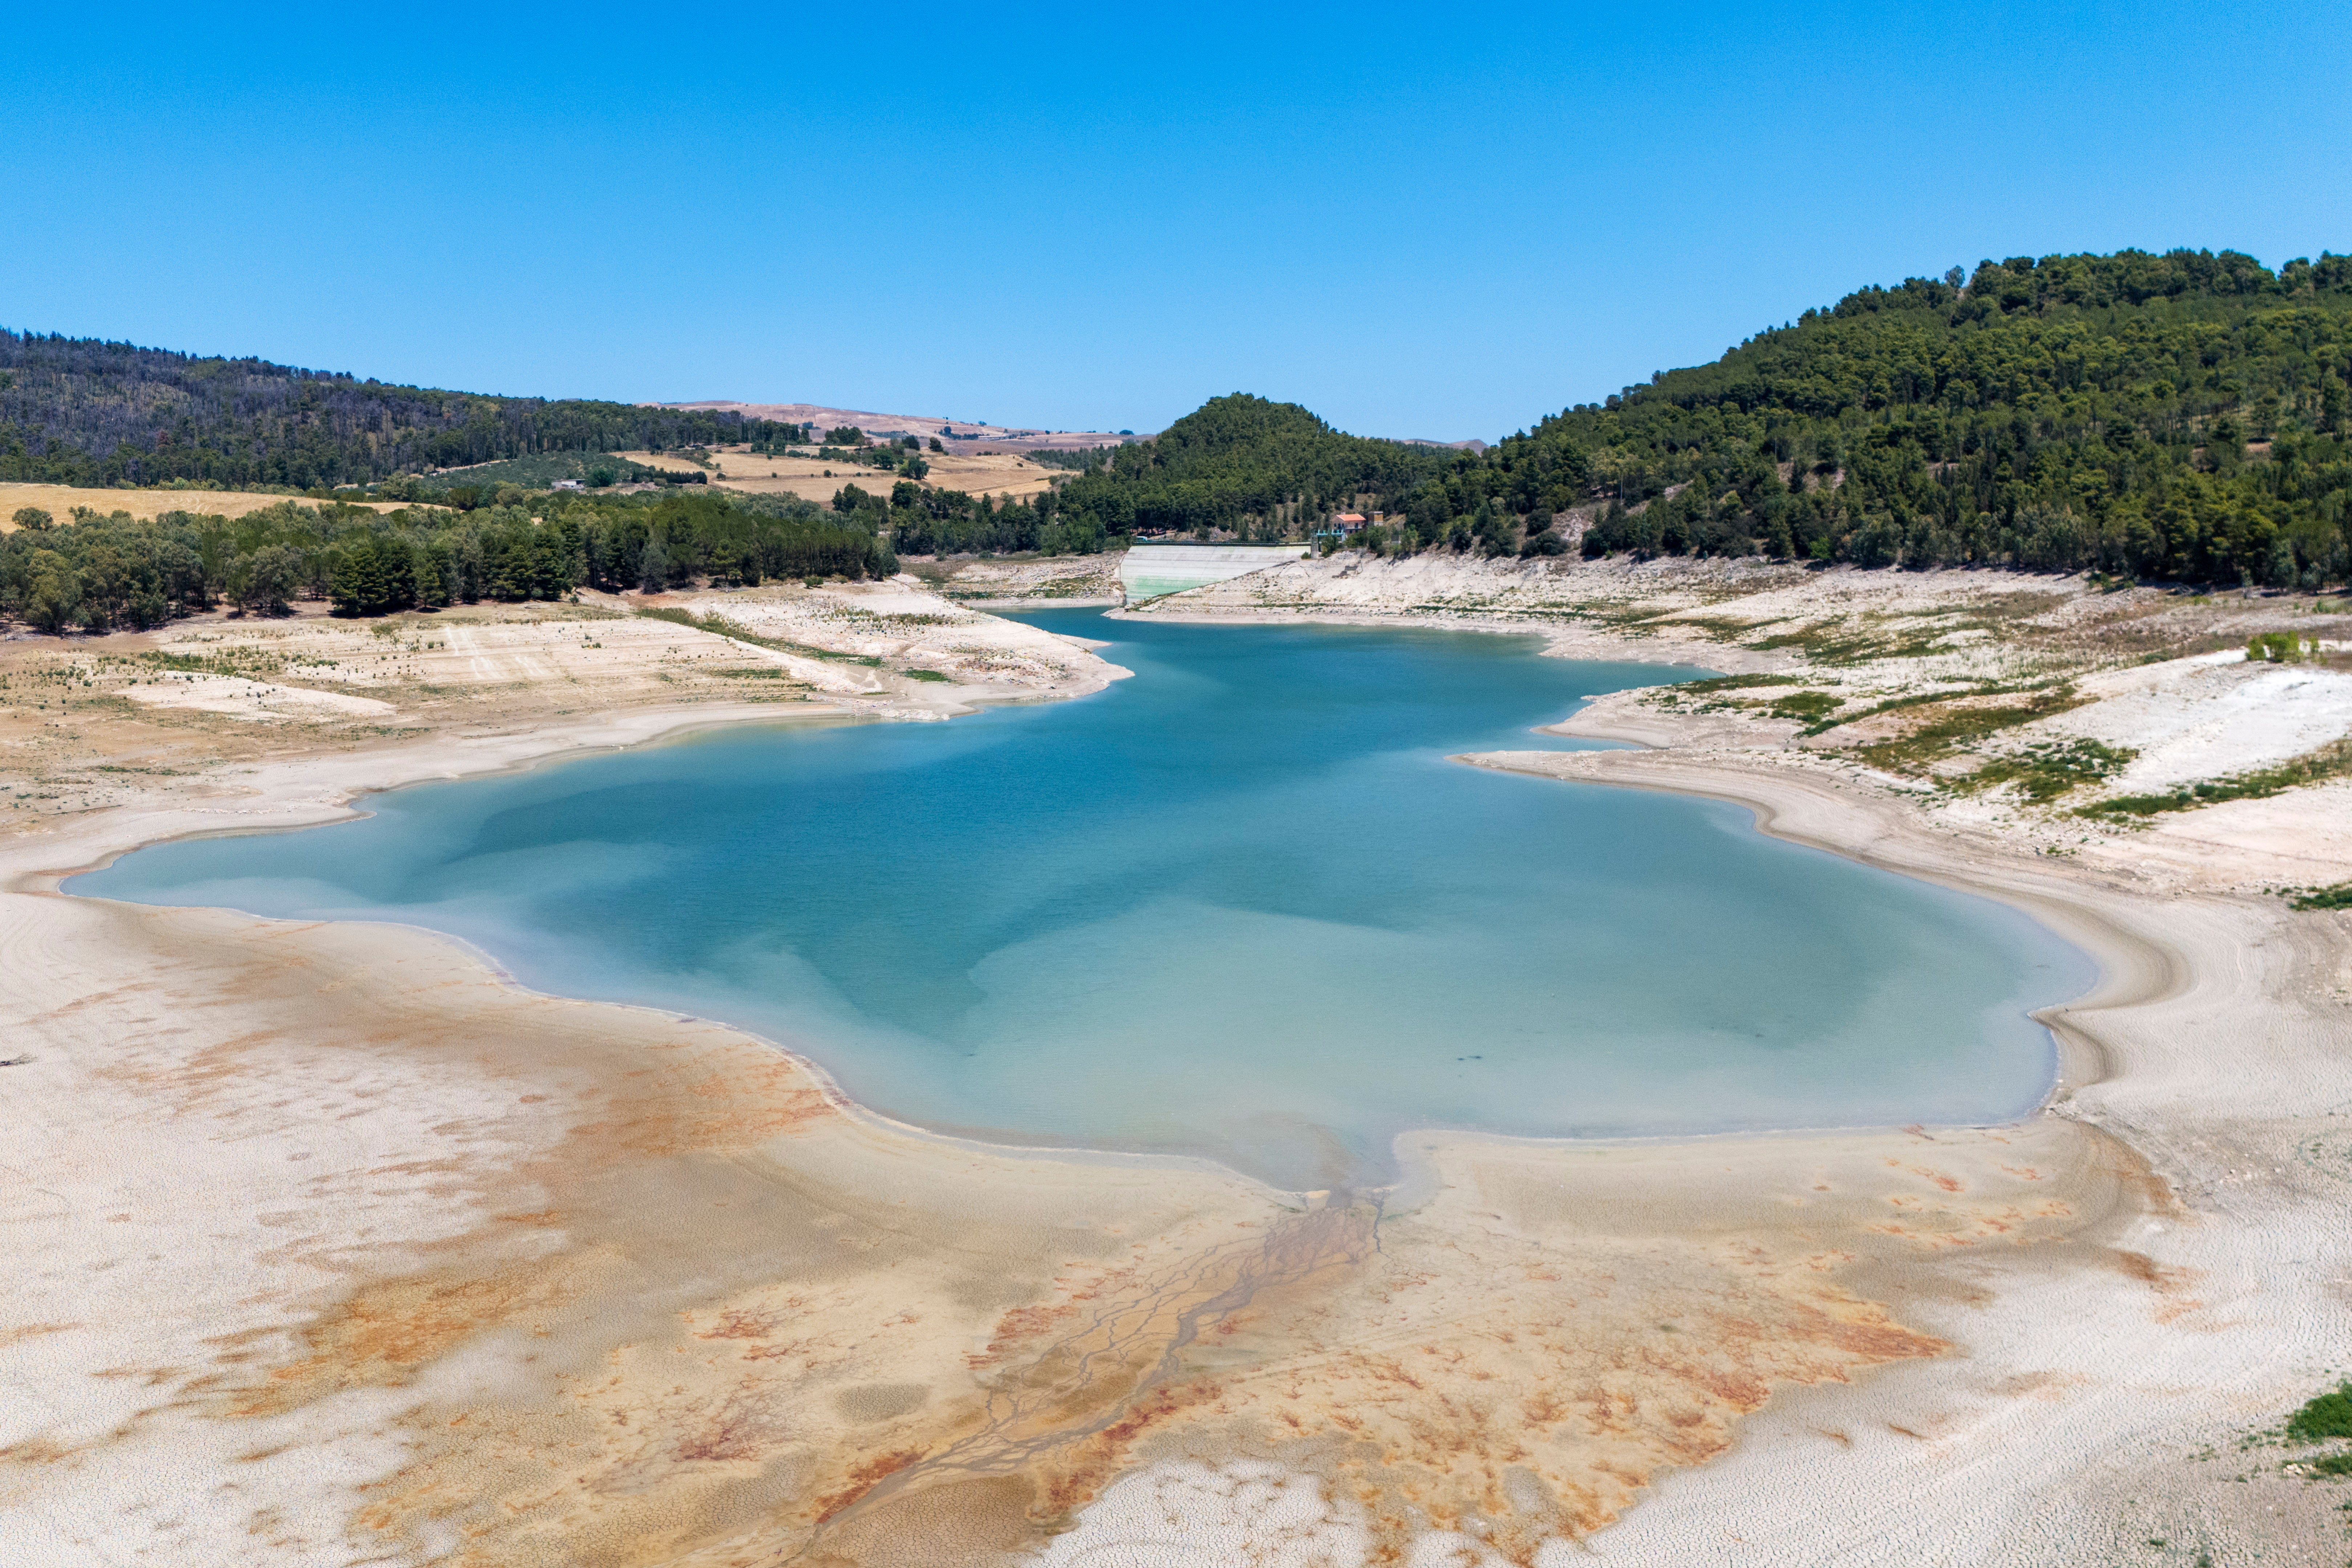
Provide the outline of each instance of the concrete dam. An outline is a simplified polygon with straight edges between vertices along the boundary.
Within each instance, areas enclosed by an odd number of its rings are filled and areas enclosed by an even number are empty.
[[[1129,605],[1227,580],[1305,557],[1309,552],[1306,545],[1139,545],[1129,548],[1122,560],[1118,576]]]

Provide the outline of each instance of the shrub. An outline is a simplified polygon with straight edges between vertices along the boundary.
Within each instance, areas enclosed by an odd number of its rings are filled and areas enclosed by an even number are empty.
[[[2352,908],[2352,882],[2327,888],[2313,889],[2294,899],[2290,906],[2298,910],[2325,910]]]
[[[2352,1382],[2310,1400],[2289,1419],[2285,1435],[2295,1442],[2313,1443],[2336,1438],[2352,1437]]]

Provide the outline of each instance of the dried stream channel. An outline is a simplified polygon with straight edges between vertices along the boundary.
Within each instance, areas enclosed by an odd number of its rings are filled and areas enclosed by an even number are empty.
[[[1454,752],[1543,743],[1528,733],[1595,694],[1694,672],[1541,658],[1538,638],[1417,630],[1153,625],[1066,610],[1024,618],[1099,638],[1137,677],[1082,700],[993,710],[949,723],[737,729],[505,776],[410,787],[373,797],[365,820],[288,834],[189,840],[146,848],[70,884],[73,891],[152,903],[221,905],[276,917],[399,920],[466,937],[537,989],[726,1018],[807,1053],[866,1106],[919,1124],[1008,1142],[1199,1152],[1296,1190],[1387,1180],[1393,1135],[1416,1125],[1587,1137],[2007,1119],[2032,1108],[2053,1080],[2052,1042],[2028,1013],[2087,988],[2089,961],[2027,918],[2000,905],[1763,837],[1742,809],[1707,801],[1497,774],[1446,762]]]

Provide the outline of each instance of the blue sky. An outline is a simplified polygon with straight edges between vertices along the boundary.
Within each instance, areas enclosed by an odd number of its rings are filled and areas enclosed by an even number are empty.
[[[2352,247],[2352,30],[2338,6],[2263,5],[1304,7],[507,8],[51,8],[15,19],[0,71],[9,222],[0,232],[0,324],[270,359],[467,390],[623,398],[796,400],[1057,427],[1155,428],[1223,391],[1296,400],[1362,434],[1490,438],[1668,366],[1690,363],[1857,286],[2013,254],[2182,245],[2245,248],[2268,263]]]

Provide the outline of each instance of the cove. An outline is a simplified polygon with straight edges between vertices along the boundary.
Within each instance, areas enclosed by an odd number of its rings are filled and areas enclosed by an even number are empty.
[[[2003,1121],[2031,1110],[2053,1082],[2054,1047],[2029,1011],[2083,993],[2095,974],[2086,957],[2008,907],[1766,837],[1729,804],[1486,772],[1445,761],[1454,752],[1564,744],[1528,733],[1599,693],[1696,672],[1543,658],[1536,637],[1322,626],[1193,627],[1064,610],[1023,618],[1098,639],[1135,677],[1077,701],[997,709],[946,723],[736,728],[497,777],[411,786],[370,797],[365,819],[320,828],[159,844],[69,882],[71,892],[156,904],[226,906],[266,916],[403,921],[467,938],[537,990],[656,1006],[743,1026],[813,1058],[858,1102],[895,1119],[997,1141],[1205,1154],[1291,1189],[1388,1180],[1395,1134],[1429,1126],[1559,1137]]]

